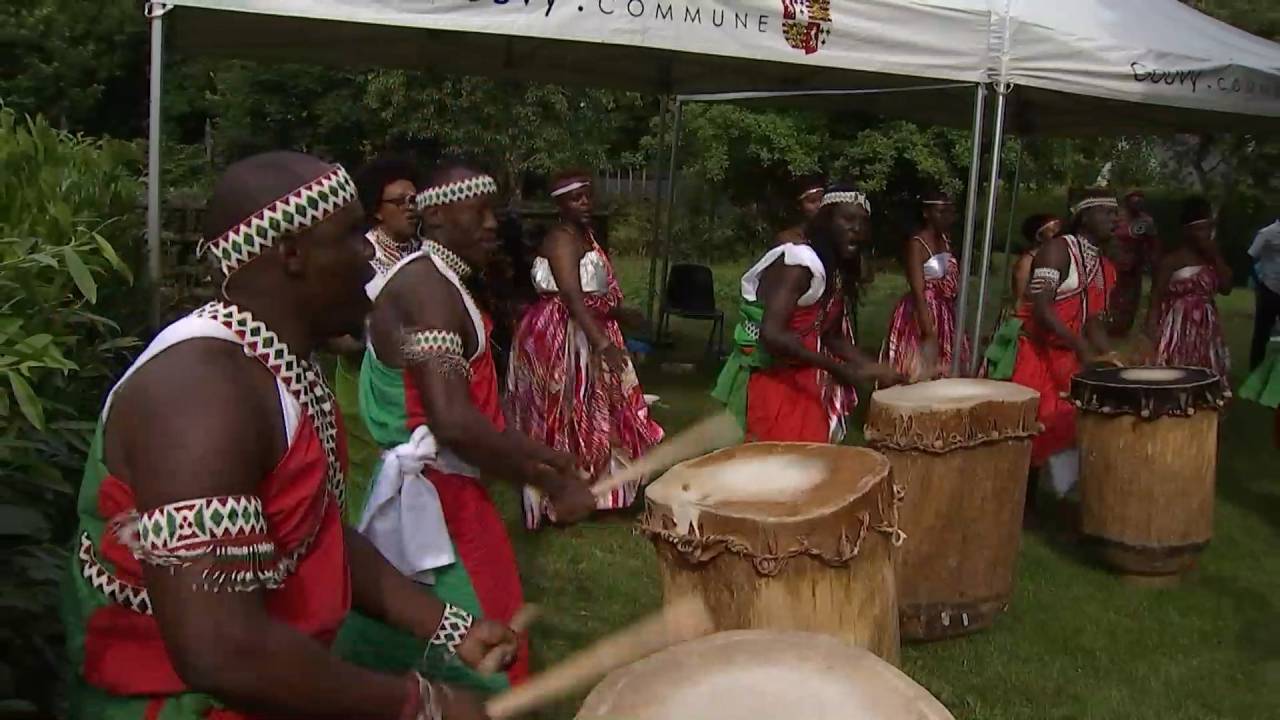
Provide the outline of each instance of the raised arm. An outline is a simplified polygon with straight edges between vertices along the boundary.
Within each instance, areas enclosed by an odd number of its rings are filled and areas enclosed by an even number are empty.
[[[172,348],[140,370],[120,396],[108,432],[108,465],[132,487],[140,514],[174,503],[237,495],[260,504],[256,494],[261,481],[284,453],[285,443],[274,379],[236,346],[220,341],[193,340]],[[166,649],[183,683],[240,710],[319,718],[397,718],[412,698],[407,678],[376,673],[340,661],[318,642],[269,616],[265,606],[265,590],[258,588],[232,592],[206,585],[204,572],[216,562],[212,552],[179,565],[152,564],[162,549],[152,551],[153,562],[143,562],[143,572]],[[148,409],[166,407],[162,415]]]

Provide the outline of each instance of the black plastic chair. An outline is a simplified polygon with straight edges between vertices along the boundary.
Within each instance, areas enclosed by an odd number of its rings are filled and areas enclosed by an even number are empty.
[[[671,265],[660,310],[656,342],[660,343],[669,331],[669,317],[674,316],[689,319],[711,321],[712,325],[707,342],[707,353],[711,352],[713,338],[716,342],[715,350],[718,355],[724,355],[724,313],[716,307],[714,280],[712,270],[704,265],[680,263]]]

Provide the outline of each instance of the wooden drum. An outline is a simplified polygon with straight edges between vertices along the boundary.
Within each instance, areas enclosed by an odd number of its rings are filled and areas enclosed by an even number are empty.
[[[964,634],[989,627],[997,614],[1007,608],[1013,587],[1030,462],[1030,439],[1041,429],[1037,420],[1038,392],[1016,384],[978,379],[946,379],[877,391],[872,396],[865,431],[868,444],[890,458],[895,480],[906,493],[900,512],[900,526],[908,538],[897,557],[897,579],[902,635],[912,640],[935,640]]]
[[[1202,368],[1107,368],[1084,371],[1073,378],[1071,394],[1077,413],[1083,534],[1100,546],[1104,562],[1124,575],[1173,578],[1191,568],[1212,536],[1218,441],[1219,410],[1230,396],[1217,375]]]
[[[804,720],[951,720],[953,716],[933,696],[894,667],[865,650],[829,636],[797,632],[737,631],[721,633],[678,645],[608,675],[587,698],[576,718],[625,718],[629,720],[753,720],[790,718]]]
[[[878,453],[863,448],[789,443],[757,443],[726,449],[678,465],[648,487],[640,528],[657,546],[665,600],[669,603],[692,593],[703,598],[718,630],[757,629],[810,631],[839,636],[896,664],[900,650],[892,554],[899,535],[896,526],[897,499],[888,461]]]

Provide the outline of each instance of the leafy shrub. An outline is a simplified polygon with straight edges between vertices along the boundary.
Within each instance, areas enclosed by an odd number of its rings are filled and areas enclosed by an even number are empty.
[[[51,705],[62,663],[57,615],[59,581],[65,573],[68,540],[75,526],[74,496],[103,392],[122,367],[136,342],[124,328],[140,327],[146,312],[145,298],[132,281],[141,246],[139,159],[135,149],[122,142],[90,140],[55,130],[42,119],[26,119],[0,107],[0,269],[0,648],[0,710],[13,711]]]

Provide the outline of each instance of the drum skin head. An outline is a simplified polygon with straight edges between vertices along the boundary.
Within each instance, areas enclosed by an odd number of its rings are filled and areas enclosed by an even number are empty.
[[[903,385],[877,390],[873,395],[873,401],[906,410],[920,409],[924,410],[963,407],[994,401],[1020,402],[1039,397],[1035,390],[1013,383],[974,378],[956,378],[939,380],[911,385]]]
[[[749,630],[720,633],[675,646],[610,674],[592,692],[577,715],[577,719],[650,720],[754,720],[792,718],[800,720],[953,720],[953,716],[927,691],[891,665],[863,649],[831,636],[810,633]]]

